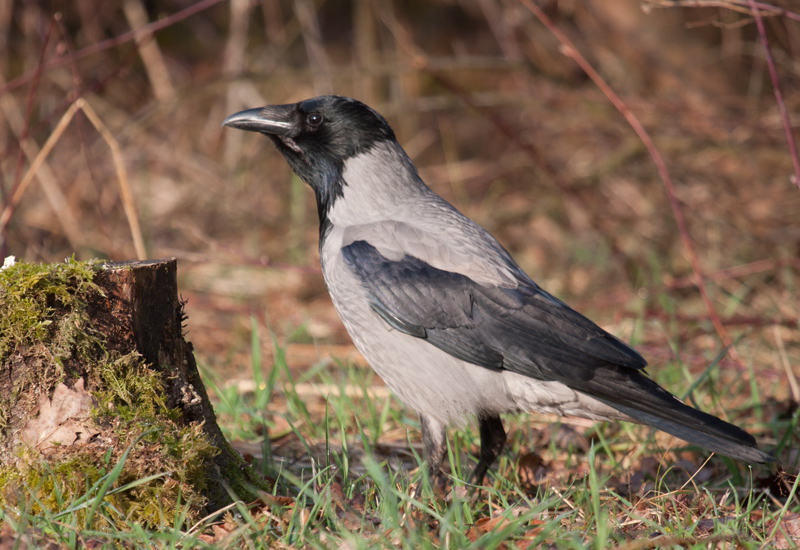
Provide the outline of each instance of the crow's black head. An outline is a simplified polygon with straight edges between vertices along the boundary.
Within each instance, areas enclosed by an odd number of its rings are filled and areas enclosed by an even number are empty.
[[[368,106],[354,99],[338,96],[322,96],[294,104],[274,105],[243,111],[229,116],[222,125],[244,130],[260,132],[270,137],[295,172],[314,189],[320,208],[327,208],[336,197],[342,193],[341,175],[345,161],[349,158],[368,151],[378,143],[395,140],[394,133],[384,118]]]

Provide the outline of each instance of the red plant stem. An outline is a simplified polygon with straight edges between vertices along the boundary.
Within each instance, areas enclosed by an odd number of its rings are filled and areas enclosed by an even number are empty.
[[[602,298],[596,297],[589,299],[572,301],[572,305],[580,310],[588,308],[599,310],[615,307],[630,301],[639,292],[643,291],[650,295],[666,290],[674,290],[694,286],[694,279],[692,275],[685,277],[681,277],[671,281],[644,287],[634,290],[629,288],[605,293]],[[790,267],[800,271],[800,259],[796,258],[758,260],[751,263],[731,266],[703,274],[707,280],[718,282],[734,279],[768,271],[773,271],[786,267]],[[729,326],[731,318],[727,318],[724,323]],[[793,325],[797,326],[796,318]]]
[[[759,9],[755,1],[749,0],[749,2],[753,15],[764,50],[768,69],[771,79],[776,100],[781,116],[794,170],[794,183],[800,190],[800,163],[788,113],[783,99],[779,81],[770,45]]]
[[[798,21],[800,21],[800,14],[769,4],[759,2],[755,2],[752,0],[748,0],[751,8],[753,8],[753,12],[756,13],[756,7],[767,12],[769,16],[781,16]],[[735,4],[743,5],[744,1],[736,1]]]
[[[119,76],[121,72],[127,68],[138,55],[138,51],[133,49],[123,57],[110,73],[99,80],[93,81],[85,90],[81,90],[81,95],[85,92],[95,92],[101,89],[105,86],[115,77]],[[60,104],[56,105],[51,111],[49,115],[44,116],[34,125],[29,128],[29,133],[34,132],[46,127],[55,120],[59,119],[63,114],[74,102],[76,98],[68,94]],[[13,152],[14,148],[19,145],[17,141],[12,141],[7,146],[0,154],[0,162]],[[79,110],[76,115],[82,115],[82,111]]]
[[[732,340],[715,309],[707,290],[702,270],[691,240],[686,222],[670,176],[664,161],[644,127],[619,97],[578,51],[569,39],[532,0],[520,0],[548,29],[563,46],[563,53],[573,59],[601,90],[625,118],[645,145],[653,160],[662,179],[679,232],[691,264],[694,280],[717,333],[726,346],[731,346]],[[732,346],[730,352],[733,358],[737,356]]]
[[[134,29],[115,37],[93,44],[75,52],[73,58],[77,60],[120,45],[132,40],[140,33],[146,31],[153,33],[185,19],[224,1],[225,0],[201,0],[195,4],[160,20],[153,22],[138,29]],[[30,71],[19,76],[0,88],[0,95],[4,94],[17,88],[33,78],[36,71]],[[69,57],[59,57],[50,60],[43,69],[47,70],[68,64],[73,60]]]
[[[45,56],[52,32],[56,24],[56,20],[54,17],[47,30],[40,52],[40,56],[36,67],[33,71],[33,83],[28,94],[24,119],[24,124],[19,139],[20,145],[26,140],[29,134],[30,120],[33,110],[35,93],[39,84],[45,63]],[[24,157],[23,147],[20,147],[16,164],[14,182],[11,189],[11,196],[19,185],[21,174],[21,170]]]
[[[45,56],[52,33],[56,25],[56,18],[53,18],[45,35],[36,69],[33,70],[33,83],[28,94],[23,127],[18,140],[20,146],[18,151],[17,160],[15,167],[14,178],[10,192],[7,196],[3,191],[3,203],[5,206],[6,201],[10,201],[21,181],[23,161],[25,154],[23,145],[29,134],[30,121],[33,110],[35,94],[45,65]],[[11,218],[10,216],[7,221],[0,227],[0,258],[4,258],[7,253],[7,231]],[[13,204],[10,205],[13,213]]]
[[[74,90],[73,94],[68,94],[67,100],[71,103],[83,95],[83,85],[74,50],[68,31],[63,22],[63,17],[56,17],[71,66]],[[77,110],[74,120],[82,151],[86,163],[89,179],[95,188],[96,195],[100,197],[100,192],[88,152],[84,115],[82,110]],[[108,248],[116,252],[115,243],[109,238],[110,232],[107,217],[104,210],[99,206],[99,202],[95,201],[95,211],[98,217],[103,234],[108,243]],[[62,108],[55,111],[62,111]]]
[[[773,17],[780,16],[800,22],[800,14],[773,5],[760,2],[751,2],[751,0],[648,0],[657,5],[673,8],[678,7],[704,8],[713,7],[724,8],[746,14],[745,7],[751,11],[753,6],[756,6],[764,12],[768,16]]]

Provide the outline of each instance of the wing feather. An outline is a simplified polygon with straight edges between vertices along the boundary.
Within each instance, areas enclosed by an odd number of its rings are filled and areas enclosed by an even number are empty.
[[[398,260],[388,260],[367,240],[358,240],[342,248],[343,261],[368,290],[371,306],[389,325],[414,337],[426,339],[429,343],[462,360],[494,370],[504,369],[540,380],[555,380],[618,409],[637,421],[651,425],[714,451],[749,462],[766,462],[771,458],[757,449],[753,438],[743,430],[706,413],[687,406],[642,373],[647,363],[635,350],[541,289],[521,272],[516,288],[477,283],[463,274],[442,270],[408,254]]]
[[[366,240],[359,240],[343,248],[342,252],[346,265],[363,280],[370,293],[372,307],[384,318],[400,319],[404,328],[394,327],[419,337],[423,333],[430,343],[462,359],[490,368],[506,367],[537,378],[556,379],[568,374],[565,368],[580,379],[590,376],[593,367],[609,364],[639,370],[646,366],[645,360],[634,350],[586,318],[542,290],[531,281],[520,280],[517,289],[478,284],[465,275],[438,269],[417,258],[407,255],[400,261],[390,261]]]

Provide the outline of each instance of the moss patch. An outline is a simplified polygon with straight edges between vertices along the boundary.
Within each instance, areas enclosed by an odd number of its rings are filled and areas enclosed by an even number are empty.
[[[78,262],[72,259],[62,264],[38,265],[22,263],[0,270],[0,411],[0,477],[0,506],[28,507],[35,513],[57,513],[97,496],[104,479],[113,472],[114,478],[97,513],[92,516],[87,527],[105,529],[113,525],[119,529],[132,522],[151,527],[173,525],[178,514],[190,521],[198,519],[204,514],[207,464],[217,452],[200,422],[185,422],[179,409],[166,406],[164,373],[149,367],[136,351],[109,350],[102,332],[93,327],[86,307],[91,301],[104,300],[103,290],[92,281],[101,268],[99,262]],[[15,435],[37,412],[41,396],[51,397],[58,382],[71,387],[81,377],[94,401],[91,421],[100,433],[85,445],[62,445],[42,453],[19,442]],[[88,514],[89,506],[79,514]]]
[[[13,349],[45,340],[54,341],[62,347],[74,340],[80,326],[80,320],[76,318],[85,308],[88,292],[100,290],[92,282],[97,265],[96,261],[80,262],[71,259],[62,264],[39,265],[21,262],[0,270],[0,361],[4,360]],[[70,318],[76,328],[64,326],[65,318]],[[59,317],[55,313],[60,311],[66,314]]]

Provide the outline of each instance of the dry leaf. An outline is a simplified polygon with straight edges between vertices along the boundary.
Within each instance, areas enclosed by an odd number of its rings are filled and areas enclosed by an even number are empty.
[[[227,529],[227,525],[219,525],[215,524],[211,526],[211,527],[214,534],[214,538],[213,542],[221,542],[231,534],[231,530]]]
[[[14,550],[15,548],[19,550],[27,550],[29,546],[24,538],[19,536],[14,530],[5,523],[0,526],[0,550]]]
[[[480,518],[475,523],[467,532],[467,536],[470,541],[474,543],[479,538],[485,534],[501,527],[509,521],[505,515],[498,515],[492,518]]]
[[[514,544],[518,550],[527,550],[534,541],[537,536],[543,531],[546,522],[538,519],[532,519],[530,523],[533,528],[528,530],[523,536],[521,540],[515,542]]]
[[[522,455],[519,459],[517,465],[517,472],[520,483],[528,488],[536,486],[547,475],[547,469],[541,457],[536,452],[532,452]]]
[[[776,535],[773,541],[773,547],[780,550],[800,547],[800,515],[791,513],[783,519]]]
[[[100,432],[92,426],[90,410],[94,402],[90,393],[85,390],[83,378],[79,378],[72,389],[60,382],[56,388],[52,400],[43,395],[40,400],[38,417],[28,420],[24,427],[21,436],[22,441],[31,447],[44,452],[56,446],[84,445],[94,436]]]
[[[287,508],[294,505],[295,501],[294,497],[274,495],[264,492],[260,492],[259,497],[266,506],[272,509],[275,508]]]
[[[508,518],[504,515],[499,515],[493,518],[482,518],[476,521],[474,526],[479,532],[486,533],[490,532],[503,525],[508,523]]]

